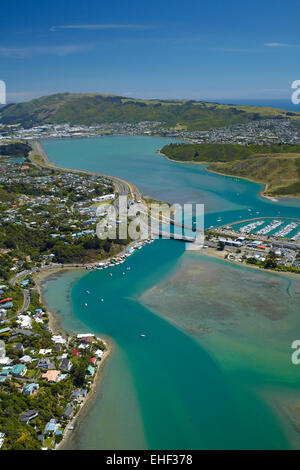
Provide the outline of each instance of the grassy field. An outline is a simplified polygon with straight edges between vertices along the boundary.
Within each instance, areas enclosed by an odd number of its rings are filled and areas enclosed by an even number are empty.
[[[265,155],[232,162],[224,163],[217,162],[209,165],[207,169],[223,174],[246,178],[256,182],[265,184],[264,194],[271,196],[300,196],[300,154],[280,154],[278,155]]]

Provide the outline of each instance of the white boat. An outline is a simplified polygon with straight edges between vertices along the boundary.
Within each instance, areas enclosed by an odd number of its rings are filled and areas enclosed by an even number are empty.
[[[89,304],[85,303],[85,307],[89,306],[87,305]]]
[[[143,337],[146,337],[146,334],[142,334],[139,336]]]

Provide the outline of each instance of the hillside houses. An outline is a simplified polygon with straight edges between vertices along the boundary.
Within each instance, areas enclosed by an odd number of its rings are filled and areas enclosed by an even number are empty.
[[[37,447],[46,446],[54,446],[62,436],[67,423],[75,417],[78,410],[86,400],[91,384],[94,379],[99,363],[105,352],[106,347],[103,341],[91,334],[79,334],[73,337],[65,338],[47,331],[47,339],[48,348],[37,347],[41,340],[42,330],[37,336],[33,331],[7,327],[0,343],[0,361],[6,357],[9,361],[8,365],[0,362],[0,399],[9,406],[9,398],[13,396],[16,401],[20,396],[29,401],[20,401],[22,412],[16,415],[17,422],[32,426],[36,429],[39,438],[36,443]],[[4,426],[2,434],[2,448],[10,448],[11,443],[10,430]],[[52,416],[49,422],[44,419],[44,409],[49,409]],[[74,356],[74,350],[79,351],[82,344],[85,349],[81,349],[82,353]],[[52,396],[51,387],[59,387]],[[21,334],[27,331],[31,331],[32,335]],[[54,438],[49,440],[49,436]]]

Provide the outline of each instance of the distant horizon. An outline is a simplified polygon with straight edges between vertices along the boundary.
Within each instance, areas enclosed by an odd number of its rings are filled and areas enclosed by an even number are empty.
[[[1,13],[0,79],[6,83],[8,102],[27,101],[34,98],[64,90],[72,92],[84,90],[99,90],[103,93],[113,92],[118,95],[137,97],[144,99],[189,99],[234,102],[289,99],[291,92],[291,84],[300,78],[300,73],[297,58],[300,51],[299,28],[300,3],[288,9],[286,3],[279,2],[274,9],[274,0],[253,0],[241,4],[238,0],[207,2],[196,0],[187,0],[184,5],[177,0],[163,2],[156,0],[146,3],[133,0],[129,3],[112,0],[107,4],[94,0],[87,3],[82,0],[76,1],[76,8],[68,2],[54,0],[41,8],[38,0],[30,0],[25,3],[19,2],[17,12],[14,2],[3,3]]]

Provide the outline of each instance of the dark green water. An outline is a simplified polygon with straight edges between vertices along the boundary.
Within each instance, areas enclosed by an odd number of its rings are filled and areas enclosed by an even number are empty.
[[[70,443],[68,448],[99,449],[103,448],[202,449],[279,449],[298,447],[298,440],[291,427],[274,408],[273,401],[264,397],[288,389],[297,395],[300,390],[297,368],[290,363],[290,339],[297,335],[299,303],[298,299],[299,281],[290,281],[265,273],[253,274],[241,267],[233,268],[224,263],[184,252],[184,243],[160,240],[136,253],[121,266],[113,268],[111,278],[107,270],[83,274],[70,272],[48,282],[44,293],[47,304],[59,313],[64,327],[79,331],[91,330],[111,337],[115,344],[114,353],[107,366],[97,397],[89,407]],[[223,222],[249,216],[249,208],[263,216],[276,215],[279,211],[286,216],[298,217],[299,200],[275,204],[257,197],[260,185],[210,174],[202,167],[172,163],[155,154],[155,150],[165,143],[165,139],[130,137],[98,139],[48,142],[44,147],[50,158],[61,166],[87,169],[125,177],[136,183],[143,192],[155,198],[181,202],[203,202],[207,205],[206,225],[212,225],[221,214]],[[257,314],[274,310],[274,296],[281,300],[285,294],[292,300],[283,304],[285,315],[279,310],[276,318]],[[238,298],[239,286],[244,290]]]

